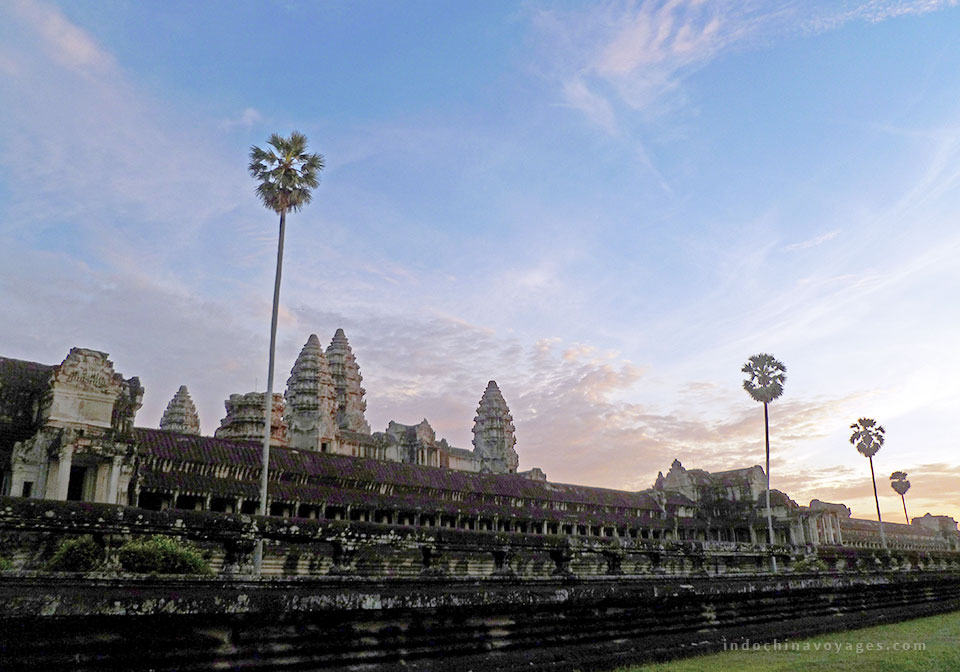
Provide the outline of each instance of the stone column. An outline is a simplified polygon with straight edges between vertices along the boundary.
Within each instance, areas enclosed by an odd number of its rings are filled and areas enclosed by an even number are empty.
[[[74,449],[71,447],[65,447],[60,451],[57,479],[57,490],[56,499],[63,501],[67,500],[72,460]]]
[[[117,504],[119,496],[118,488],[119,486],[119,480],[122,462],[122,456],[115,456],[112,461],[109,480],[109,484],[107,496],[107,502],[111,504]]]

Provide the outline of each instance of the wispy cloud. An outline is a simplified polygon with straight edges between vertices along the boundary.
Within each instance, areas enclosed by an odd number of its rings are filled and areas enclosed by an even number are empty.
[[[922,14],[957,5],[957,0],[906,0],[899,2],[864,0],[841,8],[829,3],[807,2],[767,3],[750,0],[707,2],[700,0],[643,0],[639,2],[609,2],[582,10],[544,10],[534,15],[534,23],[546,43],[544,58],[552,63],[544,69],[557,80],[564,101],[611,134],[618,128],[618,117],[625,110],[650,112],[656,108],[669,109],[683,101],[683,80],[727,51],[767,44],[776,37],[792,33],[819,32],[836,29],[852,21],[878,22],[903,16]]]
[[[256,109],[252,107],[246,107],[239,116],[223,119],[220,123],[221,130],[230,131],[237,129],[250,129],[256,124],[260,122],[263,118],[260,112]]]
[[[790,251],[806,249],[818,246],[826,242],[835,238],[840,234],[840,230],[838,229],[819,235],[815,237],[801,242],[790,244],[784,247],[784,250]]]
[[[197,256],[183,251],[200,251],[194,246],[210,223],[228,216],[243,221],[236,205],[249,190],[242,162],[231,163],[229,152],[212,140],[201,123],[186,124],[179,114],[135,85],[109,52],[90,33],[72,22],[57,8],[45,3],[19,0],[8,8],[6,18],[17,30],[2,54],[14,64],[4,83],[15,105],[4,105],[0,111],[4,131],[0,136],[0,166],[11,196],[4,202],[3,230],[22,239],[41,236],[48,228],[69,230],[76,256],[110,267],[127,265],[131,270],[165,277],[175,284],[191,274],[183,271]],[[43,156],[43,161],[22,161],[23,156]],[[229,247],[238,243],[235,237],[225,243]],[[180,275],[169,272],[179,265]]]
[[[30,0],[15,0],[9,5],[12,12],[41,37],[47,55],[61,65],[80,74],[101,76],[108,74],[116,74],[117,66],[111,54],[104,50],[86,31],[72,23],[56,8],[47,4]]]

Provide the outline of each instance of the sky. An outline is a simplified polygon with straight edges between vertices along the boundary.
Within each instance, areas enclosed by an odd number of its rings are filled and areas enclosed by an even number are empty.
[[[901,502],[886,479],[895,469],[909,472],[908,513],[960,515],[960,453],[954,428],[960,412],[960,13],[955,0],[539,2],[63,2],[11,0],[0,8],[0,355],[55,365],[75,346],[106,351],[123,376],[138,376],[147,391],[137,424],[154,428],[179,385],[188,385],[207,435],[216,430],[231,392],[264,391],[278,219],[258,203],[247,167],[249,150],[275,133],[304,132],[326,163],[311,205],[287,219],[275,389],[282,390],[296,355],[312,332],[326,342],[343,327],[361,366],[372,429],[428,419],[438,436],[469,449],[473,417],[488,380],[496,379],[514,416],[521,470],[539,466],[555,481],[627,489],[645,489],[677,458],[688,468],[731,469],[764,463],[763,412],[743,391],[741,367],[753,353],[770,352],[788,367],[784,395],[771,404],[771,484],[804,505],[812,498],[846,503],[858,517],[876,518],[868,461],[848,443],[851,422],[870,416],[886,427],[886,443],[874,459],[884,520],[903,521]]]

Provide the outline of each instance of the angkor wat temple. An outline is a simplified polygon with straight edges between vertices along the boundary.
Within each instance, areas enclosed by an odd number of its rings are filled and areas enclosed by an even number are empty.
[[[759,466],[714,473],[683,467],[678,460],[649,489],[635,492],[550,482],[539,468],[519,473],[513,418],[495,381],[484,390],[473,425],[473,450],[454,447],[436,436],[426,419],[414,426],[391,422],[383,432],[370,432],[359,366],[343,331],[338,329],[327,349],[311,334],[292,368],[284,394],[275,394],[271,422],[272,444],[268,509],[271,516],[540,535],[727,542],[761,544],[767,540],[764,500],[765,474]],[[202,436],[196,410],[185,385],[173,396],[157,429],[134,426],[144,391],[138,379],[117,374],[106,353],[74,347],[59,366],[0,358],[0,465],[3,496],[121,504],[155,510],[173,509],[252,514],[259,508],[260,442],[264,432],[264,393],[234,394],[225,402],[227,413],[213,437]],[[780,491],[771,491],[775,533],[779,545],[839,545],[868,548],[880,546],[877,522],[852,518],[848,507],[814,500],[802,507]],[[957,524],[950,517],[927,515],[908,524],[884,523],[891,549],[960,550]]]

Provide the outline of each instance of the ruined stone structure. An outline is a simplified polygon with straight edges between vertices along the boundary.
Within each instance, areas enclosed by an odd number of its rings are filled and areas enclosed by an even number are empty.
[[[106,353],[74,347],[59,366],[50,367],[14,360],[3,360],[4,388],[3,400],[30,404],[0,412],[6,426],[0,431],[6,445],[0,446],[4,467],[3,492],[52,499],[76,499],[113,503],[128,503],[128,489],[135,472],[133,431],[134,417],[142,402],[143,389],[136,377],[125,379],[115,371]]]
[[[224,402],[227,414],[215,432],[215,437],[242,441],[261,441],[264,433],[264,393],[251,392],[244,394],[233,394]],[[287,446],[287,428],[284,419],[283,396],[279,393],[273,393],[273,400],[271,420],[271,447]]]
[[[412,426],[391,420],[384,432],[369,432],[359,365],[343,331],[338,329],[326,351],[315,334],[309,337],[291,369],[285,394],[274,394],[268,512],[273,516],[487,532],[582,538],[714,543],[763,547],[767,536],[763,505],[765,476],[760,466],[715,473],[686,468],[678,461],[647,490],[631,492],[549,482],[539,468],[519,473],[514,421],[497,383],[490,381],[480,400],[474,420],[473,450],[458,448],[439,438],[426,419]],[[137,378],[124,379],[102,352],[74,348],[58,367],[0,358],[0,466],[3,470],[3,494],[22,497],[125,504],[142,508],[253,514],[259,509],[260,445],[264,424],[263,393],[234,394],[225,402],[227,414],[212,438],[199,435],[197,413],[185,386],[180,389],[168,405],[159,430],[133,427],[144,392]],[[834,547],[878,548],[878,524],[852,518],[846,506],[815,501],[802,507],[780,491],[771,491],[776,543],[785,548]],[[885,524],[891,549],[951,550],[960,546],[956,522],[928,515],[911,525]]]
[[[196,435],[200,435],[200,426],[198,413],[186,385],[182,385],[167,406],[160,422],[160,428],[163,430]]]

